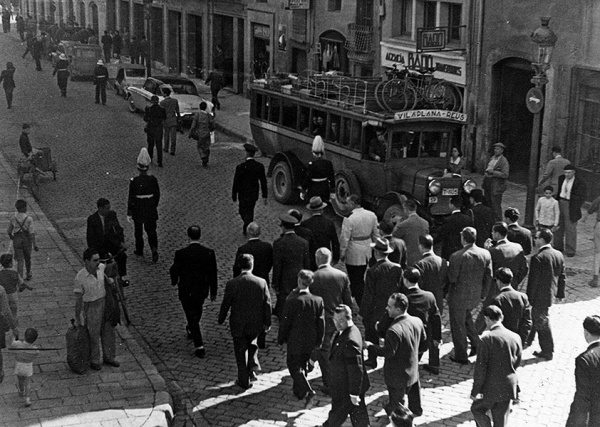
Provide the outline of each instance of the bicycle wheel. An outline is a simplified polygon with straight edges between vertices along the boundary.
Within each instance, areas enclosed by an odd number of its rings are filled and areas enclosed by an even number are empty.
[[[404,80],[394,79],[385,83],[382,92],[382,99],[383,103],[388,110],[393,111],[401,111],[405,110],[407,105],[406,90],[406,83]]]
[[[382,110],[386,110],[387,108],[384,103],[383,100],[383,89],[387,81],[383,81],[378,83],[375,89],[375,99],[377,103]]]
[[[126,326],[130,326],[130,319],[128,309],[125,302],[125,298],[122,286],[120,277],[118,277],[115,282],[116,282],[117,294],[119,303],[121,306],[124,318],[126,322]]]
[[[431,104],[437,109],[457,111],[460,107],[456,94],[457,93],[452,83],[444,82],[439,82],[433,86],[429,86],[425,94],[427,102]]]

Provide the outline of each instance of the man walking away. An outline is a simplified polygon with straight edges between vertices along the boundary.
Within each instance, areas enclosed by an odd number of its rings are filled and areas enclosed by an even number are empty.
[[[409,199],[404,202],[404,207],[408,214],[407,218],[396,225],[393,232],[393,236],[404,240],[407,250],[407,255],[406,266],[412,266],[420,259],[419,242],[419,237],[422,235],[429,234],[429,223],[417,214],[417,204],[413,199]]]
[[[477,239],[476,244],[480,247],[484,247],[484,242],[491,237],[491,233],[492,227],[496,221],[494,212],[489,206],[484,205],[485,199],[482,189],[473,189],[469,195],[470,205],[471,203],[470,215],[473,222],[473,226],[477,232]]]
[[[13,96],[14,89],[16,86],[14,80],[15,67],[12,62],[7,62],[6,67],[7,68],[0,73],[0,82],[2,82],[6,97],[7,104],[7,108],[10,109],[12,108]]]
[[[105,67],[104,63],[101,59],[97,61],[97,65],[94,70],[94,85],[96,86],[95,93],[95,103],[98,104],[102,101],[102,105],[106,105],[106,85],[109,77],[107,68]]]
[[[223,72],[220,70],[214,70],[210,72],[208,77],[204,84],[208,85],[210,82],[211,97],[212,95],[211,101],[217,110],[220,110],[220,103],[218,99],[218,95],[219,91],[223,88],[224,84]]]
[[[171,89],[165,87],[163,90],[165,97],[159,104],[165,111],[165,119],[163,123],[164,129],[164,140],[163,149],[165,153],[170,152],[171,155],[175,155],[177,141],[177,130],[180,117],[180,113],[178,100],[171,97]]]
[[[326,248],[330,250],[332,254],[332,261],[333,265],[338,263],[340,256],[340,250],[339,241],[335,225],[330,219],[324,217],[323,212],[324,209],[327,205],[320,197],[316,196],[311,198],[309,204],[305,207],[312,212],[312,216],[309,218],[303,221],[301,225],[312,232],[315,239],[315,244],[317,248]]]
[[[214,129],[214,120],[212,114],[206,111],[207,104],[204,100],[199,105],[199,112],[195,113],[188,137],[197,140],[197,149],[200,156],[203,167],[207,167],[210,155],[210,145],[211,143],[210,134]]]
[[[233,268],[233,277],[237,277],[242,271],[238,262],[242,254],[249,254],[253,256],[253,267],[252,274],[265,280],[269,286],[270,282],[269,275],[273,265],[273,248],[271,244],[260,239],[261,229],[258,223],[252,222],[247,227],[248,242],[238,248]]]
[[[32,56],[35,61],[36,65],[36,70],[38,71],[42,71],[41,63],[41,59],[43,52],[43,46],[42,41],[38,38],[40,37],[34,37],[31,43],[31,50]]]
[[[449,260],[451,255],[462,248],[460,232],[466,227],[470,227],[473,225],[472,220],[469,216],[461,212],[462,204],[462,198],[459,196],[453,196],[448,203],[451,211],[451,215],[445,218],[439,233],[438,238],[442,245],[441,255],[444,259]]]
[[[103,47],[104,59],[108,63],[112,57],[111,52],[112,52],[113,40],[111,36],[109,34],[105,29],[104,34],[101,38],[101,42]]]
[[[154,148],[156,145],[157,157],[157,164],[159,168],[163,166],[162,138],[163,128],[163,124],[166,118],[165,109],[159,105],[159,100],[158,96],[154,95],[151,98],[151,105],[145,108],[144,120],[147,124],[145,129],[147,136],[147,142],[150,158],[153,159]]]
[[[173,286],[177,285],[179,298],[187,320],[186,330],[189,338],[193,339],[196,357],[204,358],[206,354],[200,326],[203,310],[203,305],[206,298],[210,296],[211,301],[216,300],[218,280],[215,251],[200,244],[201,230],[199,226],[193,225],[186,229],[190,244],[185,248],[176,251],[173,264],[170,269],[171,282]]]
[[[558,180],[560,176],[564,176],[564,168],[572,162],[562,156],[562,149],[558,146],[554,146],[552,149],[552,158],[547,165],[545,171],[538,184],[538,190],[543,189],[545,184],[553,187],[553,195],[556,195],[558,190]]]
[[[509,206],[504,212],[504,219],[507,224],[508,231],[506,237],[508,241],[520,244],[523,249],[524,255],[528,256],[532,253],[533,245],[533,241],[531,231],[519,225],[518,221],[520,217],[520,213],[518,209]]]
[[[433,253],[433,239],[431,235],[426,234],[419,237],[419,249],[422,254],[422,258],[413,266],[419,270],[421,277],[419,281],[420,288],[426,291],[432,292],[436,299],[436,303],[441,315],[443,315],[443,303],[444,293],[448,282],[447,278],[448,266],[448,261]]]

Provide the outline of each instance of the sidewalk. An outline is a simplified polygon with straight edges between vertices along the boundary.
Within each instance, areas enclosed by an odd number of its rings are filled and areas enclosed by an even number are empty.
[[[42,348],[61,348],[55,351],[43,351],[34,364],[34,374],[31,388],[32,407],[25,408],[16,388],[16,379],[13,374],[14,358],[9,350],[3,350],[5,379],[0,386],[0,427],[37,426],[167,426],[172,416],[171,399],[166,390],[165,382],[142,349],[124,326],[117,327],[117,359],[121,365],[118,369],[105,365],[101,371],[91,371],[81,376],[71,372],[67,366],[65,335],[74,314],[73,280],[77,271],[83,267],[82,261],[69,247],[24,187],[17,191],[17,177],[13,169],[0,154],[0,230],[6,230],[10,217],[14,211],[14,203],[17,198],[24,198],[28,204],[28,212],[34,219],[39,252],[34,252],[32,258],[33,280],[29,283],[35,290],[22,292],[19,296],[19,330],[22,336],[28,327],[35,327],[40,334],[36,344]],[[3,231],[0,243],[2,252],[7,252],[10,242]]]

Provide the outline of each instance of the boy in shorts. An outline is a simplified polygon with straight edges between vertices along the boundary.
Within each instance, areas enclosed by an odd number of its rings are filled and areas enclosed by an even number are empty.
[[[25,332],[25,341],[17,340],[13,341],[11,348],[15,353],[15,374],[17,377],[17,386],[20,396],[24,397],[24,402],[26,407],[31,406],[30,391],[30,382],[33,375],[33,362],[39,353],[38,347],[32,344],[38,339],[38,332],[32,328],[28,328]]]

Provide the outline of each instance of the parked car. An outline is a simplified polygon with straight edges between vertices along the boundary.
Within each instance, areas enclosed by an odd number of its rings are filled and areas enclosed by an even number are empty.
[[[120,63],[116,69],[115,75],[110,75],[111,71],[109,68],[109,78],[114,80],[114,86],[117,94],[127,98],[128,92],[125,90],[130,87],[135,87],[142,88],[147,78],[147,70],[145,66],[140,64]]]
[[[200,102],[205,101],[207,104],[207,111],[214,114],[213,104],[209,101],[199,96],[196,86],[190,79],[184,77],[174,76],[161,76],[159,77],[148,77],[141,88],[129,86],[126,90],[129,110],[132,112],[140,111],[144,111],[147,106],[151,105],[150,99],[154,95],[158,96],[160,102],[164,97],[164,89],[167,88],[171,89],[171,97],[178,100],[180,112],[184,124],[190,124],[193,118],[194,113],[198,112]]]
[[[99,59],[102,59],[102,50],[100,46],[96,45],[83,44],[72,41],[61,41],[58,45],[56,51],[51,53],[52,62],[54,66],[58,60],[58,56],[62,53],[66,54],[70,63],[69,70],[71,74],[71,80],[80,79],[89,79],[93,77],[94,69]]]

